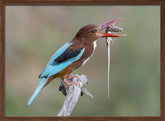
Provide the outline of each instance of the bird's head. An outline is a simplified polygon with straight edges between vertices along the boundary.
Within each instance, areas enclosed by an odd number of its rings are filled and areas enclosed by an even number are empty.
[[[112,21],[111,21],[104,24],[99,25],[95,25],[93,24],[87,25],[80,29],[78,33],[77,33],[75,37],[78,39],[83,40],[94,41],[98,39],[98,38],[107,37],[121,37],[126,35],[120,35],[108,33],[102,33],[103,30],[107,28],[111,25],[115,24],[115,23],[120,20],[122,19],[117,19]]]

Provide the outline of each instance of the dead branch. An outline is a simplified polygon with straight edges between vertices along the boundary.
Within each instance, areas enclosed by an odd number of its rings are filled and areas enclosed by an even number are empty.
[[[79,83],[78,85],[72,84],[74,85],[70,85],[67,89],[65,86],[66,84],[63,82],[61,86],[63,87],[58,89],[63,92],[64,95],[66,95],[64,103],[62,107],[57,116],[70,116],[72,112],[72,111],[77,103],[79,98],[80,94],[83,95],[83,94],[90,98],[90,99],[94,99],[93,98],[92,94],[88,92],[88,91],[85,87],[86,84],[88,83],[87,78],[85,75],[79,75],[81,76],[77,75],[77,74],[75,75],[79,77],[79,80],[76,79],[78,78],[68,79],[69,82],[73,82],[74,81]],[[71,75],[73,75],[72,73]]]

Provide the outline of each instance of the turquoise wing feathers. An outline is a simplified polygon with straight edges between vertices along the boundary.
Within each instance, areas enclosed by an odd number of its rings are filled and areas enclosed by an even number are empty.
[[[68,47],[72,45],[73,44],[68,42],[65,44],[55,52],[49,61],[45,68],[41,73],[39,77],[41,77],[45,76],[45,72],[49,69],[47,68],[51,68],[48,66],[50,66],[52,62],[53,64],[53,61],[65,51]]]
[[[68,42],[66,43],[60,48],[55,52],[51,58],[48,63],[49,64],[53,63],[53,61],[63,53],[66,49],[72,45],[72,43]]]
[[[80,53],[76,56],[65,61],[61,63],[54,63],[54,60],[65,52],[68,47],[72,45],[72,43],[68,43],[70,42],[67,43],[64,45],[58,50],[56,52],[52,57],[43,71],[40,75],[40,77],[48,77],[48,78],[56,74],[64,69],[69,65],[75,61],[79,59],[80,59],[80,58],[82,55],[85,49],[86,48],[81,49]]]

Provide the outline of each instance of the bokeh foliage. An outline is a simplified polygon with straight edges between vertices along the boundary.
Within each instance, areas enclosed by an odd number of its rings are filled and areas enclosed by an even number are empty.
[[[80,98],[72,114],[74,116],[160,116],[160,6],[112,6],[106,5],[108,6],[7,6],[6,8],[5,33],[6,47],[5,64],[6,69],[5,92],[5,106],[6,116],[56,116],[62,105],[65,97],[57,90],[60,84],[60,80],[56,79],[40,92],[39,96],[34,101],[30,107],[26,107],[27,102],[33,93],[39,82],[38,76],[47,63],[50,58],[55,51],[66,42],[71,40],[82,26],[89,24],[101,24],[119,18],[124,19],[116,24],[125,30],[119,34],[125,33],[128,37],[114,38],[114,42],[111,47],[111,62],[110,85],[110,99],[107,99],[107,51],[105,38],[98,40],[95,53],[91,59],[82,67],[74,72],[75,73],[87,75],[89,82],[87,86],[88,89],[93,95],[95,99],[91,100],[84,96]]]

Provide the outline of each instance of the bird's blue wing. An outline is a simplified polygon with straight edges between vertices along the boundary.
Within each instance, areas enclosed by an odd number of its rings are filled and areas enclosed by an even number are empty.
[[[45,68],[41,73],[39,76],[40,77],[44,76],[46,74],[44,74],[47,69],[50,65],[50,64],[54,62],[54,60],[64,52],[68,47],[72,45],[72,43],[68,42],[65,44],[55,52],[49,61]]]
[[[55,52],[51,58],[48,63],[48,65],[52,63],[53,63],[53,61],[63,53],[68,47],[72,45],[72,43],[68,42],[65,44]]]
[[[74,49],[77,50],[76,53],[78,50],[78,53],[74,56],[73,55],[74,54],[70,54],[70,57],[68,57],[68,59],[64,59],[65,61],[60,62],[60,63],[55,61],[55,60],[62,61],[58,58],[63,55],[64,55],[65,58],[66,58],[66,55],[67,57],[69,53],[74,53],[75,54],[75,51],[74,50],[68,53],[66,53],[67,51],[65,47],[62,47],[64,50],[58,51],[56,52],[48,63],[48,64],[41,74],[40,77],[48,77],[48,78],[56,74],[64,69],[72,63],[79,59],[82,55],[85,49],[86,48],[81,48],[80,50],[78,49]],[[62,48],[58,49],[60,50]],[[73,56],[72,58],[71,55],[72,56]]]

